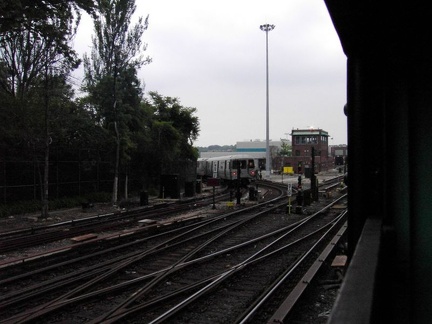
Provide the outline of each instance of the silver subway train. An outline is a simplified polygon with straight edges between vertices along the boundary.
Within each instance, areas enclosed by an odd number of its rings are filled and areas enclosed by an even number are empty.
[[[254,180],[259,178],[260,172],[260,166],[265,165],[265,161],[261,161],[262,159],[255,158],[249,155],[243,154],[239,155],[233,155],[209,158],[199,158],[197,162],[197,176],[205,181],[208,178],[218,178],[225,182],[231,182],[239,179],[243,184],[247,184]]]

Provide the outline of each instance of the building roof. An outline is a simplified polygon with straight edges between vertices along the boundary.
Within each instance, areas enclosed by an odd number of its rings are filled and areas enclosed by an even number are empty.
[[[293,129],[291,134],[289,134],[293,136],[302,135],[318,135],[325,136],[329,137],[329,136],[328,132],[321,129]]]

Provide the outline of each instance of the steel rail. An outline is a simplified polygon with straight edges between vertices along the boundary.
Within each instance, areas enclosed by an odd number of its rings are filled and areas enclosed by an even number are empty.
[[[206,293],[237,272],[249,265],[269,257],[292,245],[300,242],[303,238],[296,241],[274,251],[263,255],[261,255],[275,243],[291,232],[296,229],[302,226],[328,208],[328,206],[313,215],[302,221],[298,225],[293,227],[290,231],[286,233],[267,246],[239,264],[232,267],[227,271],[220,274],[212,281],[200,290],[178,304],[151,322],[152,323],[160,323],[168,319],[195,300]],[[119,313],[109,318],[104,317],[104,323],[112,323],[122,319],[124,317],[148,307],[156,302],[150,301],[143,305],[136,306],[132,309],[128,310],[124,309],[123,313]],[[97,320],[90,322],[93,323],[97,323],[102,318],[98,318]],[[335,221],[331,221],[327,226],[332,226]],[[314,233],[322,232],[323,228],[321,228]],[[305,237],[305,238],[314,234],[312,233]],[[224,250],[221,254],[226,252]],[[206,279],[210,281],[210,278]],[[168,296],[172,298],[172,295]]]
[[[45,253],[38,254],[15,259],[11,261],[4,262],[0,262],[0,268],[3,268],[17,264],[42,258],[47,255],[51,255],[54,253],[61,253],[62,251],[66,251],[78,248],[86,245],[93,244],[94,241],[111,240],[117,238],[124,237],[128,235],[138,234],[154,227],[161,225],[161,223],[157,223],[157,224],[143,228],[134,228],[128,231],[124,231],[120,234],[109,234],[102,238],[97,238],[81,243],[70,246],[63,247],[58,249],[49,251]],[[213,221],[217,221],[223,218],[230,217],[234,216],[245,211],[252,210],[258,207],[255,205],[248,207],[244,207],[240,210],[236,210],[228,213],[224,213],[218,216],[214,216],[210,219],[200,220],[204,223]],[[283,196],[283,192],[281,192],[280,196],[268,201],[264,202],[260,202],[259,206],[265,206],[272,203],[276,200]],[[196,226],[197,223],[183,226],[183,228],[188,227],[186,226],[192,227]],[[180,223],[178,220],[176,223]]]
[[[97,230],[105,230],[108,223],[109,227],[119,227],[126,223],[131,219],[137,220],[154,216],[157,217],[165,216],[191,209],[189,205],[185,205],[183,201],[173,204],[164,208],[158,209],[154,207],[150,208],[100,214],[93,216],[60,222],[43,226],[34,226],[27,228],[5,232],[0,232],[0,253],[8,252],[24,248],[47,243],[75,236],[85,234]],[[195,209],[207,205],[210,198],[201,198],[203,199],[190,201],[195,203],[193,207]],[[125,223],[113,224],[114,221],[121,221]],[[221,199],[229,195],[225,194],[217,198]],[[64,230],[68,227],[68,231]]]
[[[96,265],[62,277],[58,277],[48,282],[32,287],[20,292],[0,298],[0,308],[11,305],[47,292],[47,291],[54,290],[69,284],[93,277],[95,273],[101,273],[104,275],[69,292],[66,297],[64,294],[61,298],[44,305],[46,309],[48,306],[51,312],[54,306],[69,298],[80,291],[89,288],[89,284],[93,285],[112,274],[137,261],[142,258],[185,243],[197,239],[198,237],[208,235],[216,231],[231,229],[233,225],[242,221],[237,221],[230,224],[225,224],[212,230],[191,237],[190,234],[199,228],[194,228],[162,242],[152,248],[145,251],[136,252],[105,263]],[[80,260],[94,257],[94,254],[80,258]],[[55,266],[64,266],[71,263],[70,261]],[[186,236],[186,239],[179,241],[175,240]],[[143,242],[133,242],[133,245],[138,245]],[[10,277],[2,283],[11,281]],[[29,294],[29,290],[38,290]],[[27,293],[24,297],[20,295]],[[88,297],[94,295],[89,293]],[[201,227],[207,224],[201,224]],[[28,311],[31,312],[35,313],[35,311]],[[102,252],[96,253],[101,254]]]
[[[62,298],[49,303],[42,306],[30,312],[31,313],[30,317],[26,316],[19,316],[14,318],[14,321],[18,322],[21,321],[27,321],[39,316],[47,312],[49,312],[55,309],[54,305],[64,305],[63,301],[67,298],[70,298],[76,294],[80,291],[86,289],[97,282],[108,277],[110,275],[121,269],[125,266],[129,265],[132,262],[137,262],[135,261],[139,260],[134,258],[131,262],[126,262],[126,263],[116,267],[105,273],[102,277],[95,280],[77,289],[72,290],[67,296],[62,296]],[[227,218],[227,215],[217,216],[216,218],[204,223],[203,226],[210,222],[214,222],[218,220],[223,218]],[[240,212],[245,212],[243,211],[247,210],[251,208],[246,208],[239,211],[229,213],[229,215],[234,215]],[[162,246],[168,244],[165,242],[161,244]],[[142,254],[142,258],[146,255]],[[181,235],[186,235],[185,233]]]
[[[312,233],[308,234],[307,236],[290,243],[276,250],[266,254],[263,254],[270,246],[265,247],[239,264],[235,265],[225,272],[221,274],[214,280],[201,289],[168,310],[150,322],[149,324],[163,323],[187,306],[188,306],[194,301],[212,291],[217,286],[238,272],[253,264],[263,260],[298,243],[315,233],[321,232],[325,228],[321,228]],[[304,260],[304,256],[290,268],[289,274],[291,274],[293,269],[297,268],[300,263]],[[123,318],[118,316],[112,320],[104,321],[106,324],[115,322]],[[333,225],[334,221],[331,221],[327,226]],[[328,231],[323,235],[323,237],[327,235]],[[274,243],[279,240],[278,238]],[[315,247],[317,243],[313,245]]]
[[[283,323],[285,319],[291,311],[306,289],[309,284],[314,278],[323,263],[334,249],[337,244],[341,238],[344,234],[347,228],[347,223],[345,223],[324,250],[318,257],[310,268],[308,272],[304,275],[297,285],[290,294],[283,302],[280,306],[270,318],[267,323]]]
[[[335,246],[335,242],[339,240],[346,228],[346,224],[335,236],[320,255],[306,274],[300,280],[292,292],[268,321],[268,323],[283,323],[283,319],[285,318],[296,302],[300,297],[307,285],[313,278],[324,260]],[[343,212],[328,230],[323,235],[298,261],[270,286],[268,290],[254,302],[250,309],[249,309],[236,320],[236,323],[243,324],[249,322],[263,305],[270,299],[278,288],[285,283],[288,278],[305,260],[310,255],[315,252],[316,248],[323,240],[327,238],[334,228],[340,226],[340,222],[345,221],[344,217],[347,212]]]

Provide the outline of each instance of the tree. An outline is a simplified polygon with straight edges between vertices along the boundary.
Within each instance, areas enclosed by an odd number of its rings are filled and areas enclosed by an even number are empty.
[[[141,16],[135,25],[131,26],[131,20],[136,8],[134,0],[99,0],[94,20],[95,35],[92,39],[92,51],[90,57],[84,55],[85,78],[83,88],[88,94],[88,100],[93,106],[98,115],[100,123],[112,132],[115,140],[115,163],[112,202],[117,203],[120,159],[126,157],[121,153],[125,151],[124,144],[128,142],[127,116],[131,110],[138,109],[141,97],[141,88],[140,83],[136,77],[137,70],[145,64],[150,63],[151,59],[142,57],[141,51],[145,51],[146,45],[142,43],[142,35],[148,27],[148,16],[144,21]],[[129,83],[125,80],[134,81]]]
[[[281,149],[279,153],[282,156],[291,156],[292,154],[292,146],[288,144],[287,140],[283,139],[281,139]]]
[[[152,106],[154,112],[150,128],[151,146],[149,157],[150,157],[149,168],[153,173],[153,177],[159,177],[162,171],[168,171],[177,165],[183,160],[196,160],[199,154],[197,149],[193,147],[193,143],[196,139],[199,133],[199,123],[198,119],[194,114],[197,108],[184,107],[181,105],[179,99],[170,97],[165,97],[155,92],[150,92],[146,104]]]
[[[95,0],[7,0],[0,0],[0,34],[12,32],[20,32],[23,26],[28,26],[31,24],[33,28],[32,32],[36,34],[47,33],[42,30],[49,30],[55,33],[58,40],[58,44],[64,45],[63,36],[60,30],[56,30],[51,22],[56,20],[60,16],[67,16],[71,18],[74,16],[79,18],[79,9],[82,9],[92,15],[95,5]]]
[[[29,144],[33,148],[35,159],[39,150],[44,152],[43,162],[44,166],[43,177],[42,209],[41,217],[46,218],[48,214],[48,184],[49,162],[49,149],[53,136],[50,129],[51,107],[51,99],[56,96],[54,83],[66,78],[70,71],[77,67],[79,63],[76,53],[71,49],[70,42],[75,33],[77,24],[72,12],[65,9],[71,7],[58,6],[65,11],[54,11],[44,20],[31,14],[40,8],[33,9],[34,3],[28,3],[26,7],[20,7],[19,3],[13,2],[9,5],[14,6],[11,15],[21,16],[20,25],[11,23],[10,30],[6,29],[3,23],[0,28],[0,93],[17,110],[13,111],[18,120],[23,120],[23,127],[20,131],[20,138]],[[1,9],[6,8],[5,3],[1,2]],[[42,146],[35,145],[42,142]]]
[[[153,91],[149,93],[150,98],[149,102],[154,106],[157,119],[164,121],[172,121],[175,128],[181,133],[182,141],[190,145],[192,145],[197,138],[199,133],[199,122],[197,117],[192,115],[198,110],[195,108],[182,106],[179,99],[160,95],[158,92]]]
[[[149,92],[142,102],[138,113],[134,119],[137,124],[134,128],[133,135],[135,147],[131,152],[131,169],[134,173],[134,177],[138,179],[144,190],[156,187],[159,183],[160,177],[162,172],[173,172],[177,173],[189,161],[196,161],[199,155],[198,149],[193,147],[193,141],[197,138],[199,131],[199,123],[198,119],[194,114],[197,109],[182,106],[179,99],[175,98],[162,96],[156,92]]]

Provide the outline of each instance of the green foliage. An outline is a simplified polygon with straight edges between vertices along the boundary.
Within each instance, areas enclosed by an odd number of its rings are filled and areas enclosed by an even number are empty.
[[[77,4],[71,1],[62,2],[58,1],[37,2],[23,1],[11,1],[6,4],[0,1],[0,7],[11,9],[4,15],[13,17],[22,23],[7,27],[7,19],[0,24],[0,97],[2,124],[0,130],[1,138],[7,140],[2,144],[15,143],[21,143],[35,150],[42,149],[49,136],[51,140],[59,138],[60,125],[59,121],[64,120],[63,116],[67,110],[63,108],[70,105],[73,92],[66,81],[70,71],[77,67],[79,63],[76,53],[70,48],[70,42],[75,33],[76,22],[73,13]],[[90,10],[91,5],[90,1],[78,1],[85,7]]]
[[[197,109],[191,108],[183,107],[177,98],[165,97],[155,92],[150,92],[148,98],[145,98],[140,108],[138,117],[135,121],[139,127],[135,128],[133,133],[136,145],[135,149],[131,153],[131,160],[129,164],[130,173],[143,184],[143,189],[147,189],[158,184],[159,180],[160,174],[180,167],[183,160],[196,160],[198,156],[198,150],[190,143],[198,135],[199,127],[198,119],[194,114]]]
[[[2,204],[0,204],[0,217],[5,217],[13,215],[21,215],[23,214],[36,212],[40,210],[41,206],[41,202],[37,200],[33,200],[29,201],[22,201],[11,204],[6,205]]]
[[[169,143],[170,145],[177,144],[172,147],[176,150],[180,157],[195,159],[197,158],[197,152],[191,149],[194,141],[197,139],[199,132],[199,122],[198,117],[194,116],[197,108],[185,107],[181,106],[179,99],[170,97],[164,97],[156,92],[149,92],[150,97],[147,103],[154,107],[154,121],[161,123],[170,123],[171,127],[177,131],[174,137],[174,132],[170,132],[168,128],[165,128],[169,139],[171,134],[176,143]],[[163,138],[160,128],[157,128],[157,137],[158,144]],[[159,124],[155,123],[156,127]]]
[[[159,196],[159,191],[158,189],[154,187],[150,187],[148,191],[149,196]]]
[[[292,146],[287,143],[284,139],[281,139],[281,151],[280,149],[279,155],[284,156],[291,156],[292,154]]]
[[[107,130],[96,123],[93,116],[92,112],[88,110],[84,100],[80,99],[75,101],[64,102],[62,109],[63,113],[58,115],[57,120],[56,118],[57,125],[52,127],[58,136],[53,139],[56,144],[64,148],[76,149],[81,148],[105,150],[105,151],[109,150],[110,144],[109,138]]]
[[[135,11],[135,0],[87,0],[65,1],[52,0],[44,1],[0,1],[0,73],[0,148],[26,148],[33,153],[33,160],[43,166],[43,157],[49,156],[49,143],[65,151],[81,148],[96,148],[114,153],[119,148],[119,170],[147,188],[156,188],[160,173],[183,160],[195,160],[198,156],[198,149],[192,146],[199,133],[199,119],[195,116],[196,108],[184,107],[177,98],[160,96],[157,92],[149,93],[148,98],[144,98],[142,85],[138,77],[138,69],[152,60],[142,55],[147,46],[142,41],[142,35],[148,27],[148,18],[139,18],[137,24],[131,25],[131,18]],[[79,8],[86,10],[94,16],[95,32],[91,54],[84,57],[85,77],[82,88],[88,96],[74,100],[74,93],[68,79],[69,74],[81,62],[69,44],[79,21]],[[51,201],[51,208],[63,208],[77,203],[74,199]],[[40,210],[40,201],[14,206],[14,210]],[[32,154],[26,153],[26,159]]]
[[[141,52],[146,50],[146,45],[142,43],[142,36],[144,32],[148,27],[148,17],[144,20],[141,16],[135,25],[131,26],[131,20],[136,8],[134,0],[98,0],[98,6],[94,17],[95,37],[92,38],[92,50],[91,57],[84,56],[87,84],[97,82],[106,75],[116,76],[116,74],[129,68],[136,70],[146,64],[151,62],[150,58],[144,58]]]
[[[91,202],[96,203],[106,203],[110,202],[111,196],[109,193],[103,192],[93,192],[95,193],[90,193],[85,196],[83,200]]]
[[[97,192],[95,193],[91,193],[85,196],[81,197],[66,197],[52,200],[50,203],[50,210],[56,210],[70,208],[75,208],[80,207],[83,202],[101,203],[105,203],[109,202],[111,197],[110,194],[102,192]],[[3,218],[13,215],[21,215],[33,213],[38,213],[41,209],[41,202],[38,200],[30,200],[28,201],[21,201],[9,204],[0,204],[0,217]]]
[[[62,1],[55,0],[47,1],[36,0],[10,1],[1,0],[0,5],[0,68],[2,76],[0,84],[3,90],[12,95],[22,95],[29,91],[34,83],[46,71],[47,63],[50,68],[50,74],[59,74],[77,67],[79,63],[76,52],[72,48],[70,43],[76,32],[80,16],[79,8],[82,7],[91,13],[93,6],[93,1],[88,0]],[[52,67],[56,65],[56,71],[53,71]]]
[[[64,55],[72,50],[65,41],[68,36],[62,26],[70,24],[70,22],[76,19],[78,24],[80,16],[80,8],[92,15],[95,5],[95,0],[0,0],[0,36],[9,33],[21,33],[25,30],[31,30],[34,35],[49,35],[55,45]]]
[[[142,94],[141,85],[137,77],[137,69],[150,62],[150,58],[144,58],[142,53],[146,48],[141,39],[144,32],[148,26],[148,20],[140,17],[135,25],[131,26],[131,20],[136,8],[134,0],[99,0],[97,9],[94,18],[94,25],[95,35],[92,40],[92,49],[91,56],[84,55],[85,78],[82,89],[88,93],[87,101],[95,112],[99,122],[111,134],[115,148],[115,161],[113,195],[113,203],[117,201],[117,186],[119,173],[122,166],[126,171],[131,152],[136,148],[133,134],[134,118],[139,111]]]

